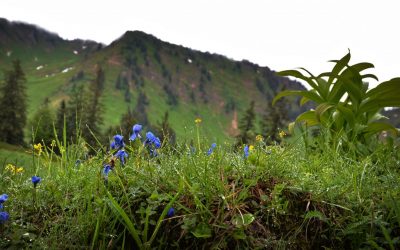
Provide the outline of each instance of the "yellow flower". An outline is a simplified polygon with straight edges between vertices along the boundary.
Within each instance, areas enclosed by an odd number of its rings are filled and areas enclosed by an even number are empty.
[[[254,150],[254,146],[252,145],[249,146],[249,151],[250,151]]]
[[[285,136],[286,136],[286,134],[282,129],[279,133],[279,137],[282,138]]]
[[[198,124],[202,122],[203,121],[199,118],[196,118],[195,121],[196,124]]]
[[[39,143],[34,145],[34,149],[37,153],[39,156],[42,152],[42,145]]]
[[[22,173],[24,171],[23,167],[19,167],[19,168],[11,164],[7,164],[5,168],[6,171],[8,171],[14,175],[15,174]]]
[[[11,164],[7,164],[5,168],[5,170],[12,172],[14,172],[15,168],[15,166]]]
[[[256,141],[260,142],[264,140],[262,139],[264,139],[262,135],[257,135],[256,137]]]

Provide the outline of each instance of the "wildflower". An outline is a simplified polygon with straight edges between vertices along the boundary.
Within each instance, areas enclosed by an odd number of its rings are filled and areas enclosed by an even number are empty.
[[[213,151],[216,146],[216,143],[214,143],[210,146],[212,147],[208,150],[207,154],[208,156],[212,154]]]
[[[172,217],[175,213],[175,209],[171,207],[168,211],[166,216],[168,217]]]
[[[6,170],[13,174],[18,174],[23,172],[24,170],[24,168],[22,167],[17,167],[11,164],[7,164],[5,168],[5,170]]]
[[[262,135],[257,135],[256,137],[256,141],[259,142],[263,141],[264,139]]]
[[[139,138],[141,138],[140,134],[139,134],[142,128],[142,125],[136,124],[135,124],[132,129],[133,130],[133,134],[130,136],[129,140],[133,141],[137,138],[141,139]]]
[[[246,159],[249,155],[249,146],[247,145],[245,145],[244,150],[244,156]]]
[[[37,185],[41,180],[41,178],[37,176],[32,176],[31,180],[34,185],[34,187],[35,189]]]
[[[279,133],[279,137],[282,138],[285,136],[286,136],[286,134],[282,129]]]
[[[42,146],[39,142],[38,144],[35,144],[34,147],[35,152],[39,155],[42,153]]]
[[[1,224],[8,220],[9,218],[9,214],[6,212],[0,212],[0,222]]]
[[[120,160],[123,166],[125,163],[125,158],[129,156],[128,155],[125,151],[125,150],[122,149],[118,151],[114,156],[120,159]]]
[[[113,137],[114,139],[114,140],[110,145],[111,149],[120,149],[124,147],[125,147],[125,143],[123,141],[123,136],[118,134]]]
[[[249,146],[249,151],[250,151],[254,150],[254,146],[252,145]]]
[[[146,138],[145,145],[153,145],[157,148],[160,148],[161,147],[161,143],[159,138],[155,136],[152,132],[147,132],[146,134]]]
[[[104,166],[103,173],[105,176],[108,176],[108,173],[112,170],[111,166],[107,164],[107,165]]]
[[[7,202],[8,196],[7,194],[3,194],[1,195],[0,196],[0,204],[4,203],[6,200]]]
[[[50,145],[51,147],[55,147],[56,145],[56,141],[54,140],[52,140]]]
[[[202,122],[203,121],[199,118],[196,118],[195,121],[196,124],[198,124]]]

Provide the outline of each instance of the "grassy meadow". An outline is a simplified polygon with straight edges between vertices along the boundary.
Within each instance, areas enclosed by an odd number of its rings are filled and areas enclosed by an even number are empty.
[[[317,248],[352,249],[366,248],[395,249],[399,247],[400,213],[399,165],[400,153],[397,145],[381,143],[369,156],[356,158],[352,155],[325,148],[312,151],[306,149],[304,136],[285,136],[280,144],[267,145],[262,137],[258,137],[245,153],[244,148],[234,149],[230,143],[218,143],[211,150],[211,142],[203,135],[204,123],[192,123],[190,131],[194,144],[169,145],[167,141],[158,149],[143,145],[146,137],[142,130],[142,142],[137,139],[130,143],[125,137],[125,151],[130,155],[123,161],[114,155],[118,149],[110,150],[108,144],[91,155],[83,142],[76,145],[64,145],[61,139],[46,147],[35,146],[31,150],[27,161],[13,162],[6,159],[2,166],[0,192],[8,195],[8,199],[2,203],[4,211],[9,212],[9,219],[0,225],[0,248],[5,249],[31,248],[36,249],[148,249],[152,248],[207,249],[211,248],[224,249],[313,249]],[[40,176],[40,182],[33,185],[32,176]],[[23,167],[23,171],[16,171],[7,164]],[[157,150],[157,156],[153,158],[150,150]],[[56,147],[60,153],[55,153]]]

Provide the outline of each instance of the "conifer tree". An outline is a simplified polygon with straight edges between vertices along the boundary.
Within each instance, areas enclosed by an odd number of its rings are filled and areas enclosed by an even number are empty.
[[[287,126],[288,118],[288,113],[286,108],[284,99],[280,99],[274,106],[271,101],[267,101],[267,106],[260,122],[261,131],[261,135],[265,138],[267,138],[268,142],[272,143],[273,142],[280,142],[281,139],[279,135],[280,130]],[[286,88],[282,87],[278,92],[282,91]]]
[[[12,144],[18,144],[20,145],[24,143],[24,129],[27,120],[26,111],[27,107],[26,100],[26,80],[25,75],[21,68],[20,61],[18,60],[13,62],[13,69],[9,71],[5,72],[4,84],[0,88],[0,140]]]
[[[48,105],[48,101],[46,101],[35,113],[33,117],[30,121],[30,126],[33,130],[34,136],[34,141],[30,141],[34,144],[44,142],[45,145],[49,146],[54,138],[54,133],[53,126],[54,116]]]
[[[157,127],[158,133],[162,142],[166,141],[170,144],[175,144],[176,140],[176,136],[175,132],[170,125],[169,120],[169,115],[168,111],[166,111],[162,120],[161,123],[159,123]]]
[[[96,77],[91,83],[89,87],[89,92],[87,92],[87,97],[88,103],[84,113],[82,113],[82,130],[83,136],[90,145],[94,145],[96,142],[94,137],[93,137],[92,133],[97,137],[101,138],[101,130],[100,128],[103,123],[103,118],[102,113],[103,111],[103,107],[101,103],[101,98],[102,92],[104,88],[105,76],[103,69],[100,67],[98,67],[96,73]]]
[[[254,133],[255,125],[255,119],[256,117],[254,109],[254,105],[255,105],[254,101],[252,101],[249,107],[246,111],[244,115],[241,119],[239,123],[239,128],[240,132],[237,136],[237,141],[236,146],[240,146],[242,144],[248,144],[255,135]]]
[[[78,138],[82,135],[82,128],[85,121],[83,113],[85,109],[88,105],[87,104],[87,99],[85,99],[85,95],[83,87],[81,86],[78,87],[74,86],[68,102],[66,106],[66,130],[67,138],[69,138],[71,142],[76,142]]]
[[[65,100],[62,100],[58,109],[56,113],[55,124],[55,128],[57,132],[57,136],[59,140],[62,140],[63,138],[64,120],[66,123],[67,109],[67,108]]]
[[[147,98],[146,94],[142,91],[140,91],[134,111],[134,115],[139,123],[146,126],[149,125],[149,121],[147,115],[146,108],[149,104],[148,98]]]

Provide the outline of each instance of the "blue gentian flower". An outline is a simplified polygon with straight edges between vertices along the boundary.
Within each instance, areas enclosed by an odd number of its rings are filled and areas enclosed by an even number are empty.
[[[33,176],[31,179],[32,183],[33,183],[35,188],[36,188],[36,186],[41,180],[41,178],[37,176]]]
[[[172,217],[175,213],[175,209],[171,207],[168,211],[166,216],[168,217]]]
[[[107,164],[108,165],[105,165],[103,170],[103,174],[107,176],[110,171],[112,170],[111,166]]]
[[[118,151],[114,156],[120,159],[120,160],[123,166],[125,163],[125,157],[128,157],[128,153],[124,152],[126,151],[122,149]]]
[[[3,194],[1,195],[0,196],[0,204],[4,203],[6,200],[7,202],[8,196],[7,194]]]
[[[129,140],[133,141],[137,138],[141,139],[139,138],[141,138],[140,134],[139,134],[142,128],[142,125],[138,124],[135,124],[132,129],[133,130],[133,134],[130,136]]]
[[[125,147],[125,143],[123,141],[123,136],[121,135],[116,135],[112,138],[114,138],[114,140],[110,145],[111,149],[120,149],[124,147]]]
[[[160,148],[161,147],[161,143],[159,138],[155,136],[152,132],[147,132],[146,134],[146,138],[145,145],[153,145],[157,148]]]
[[[212,154],[213,151],[216,146],[216,143],[214,143],[210,146],[212,147],[208,150],[207,154],[208,156]]]
[[[3,223],[9,219],[9,214],[6,212],[0,212],[0,223]]]
[[[244,156],[246,159],[249,155],[249,147],[247,144],[244,148]]]

